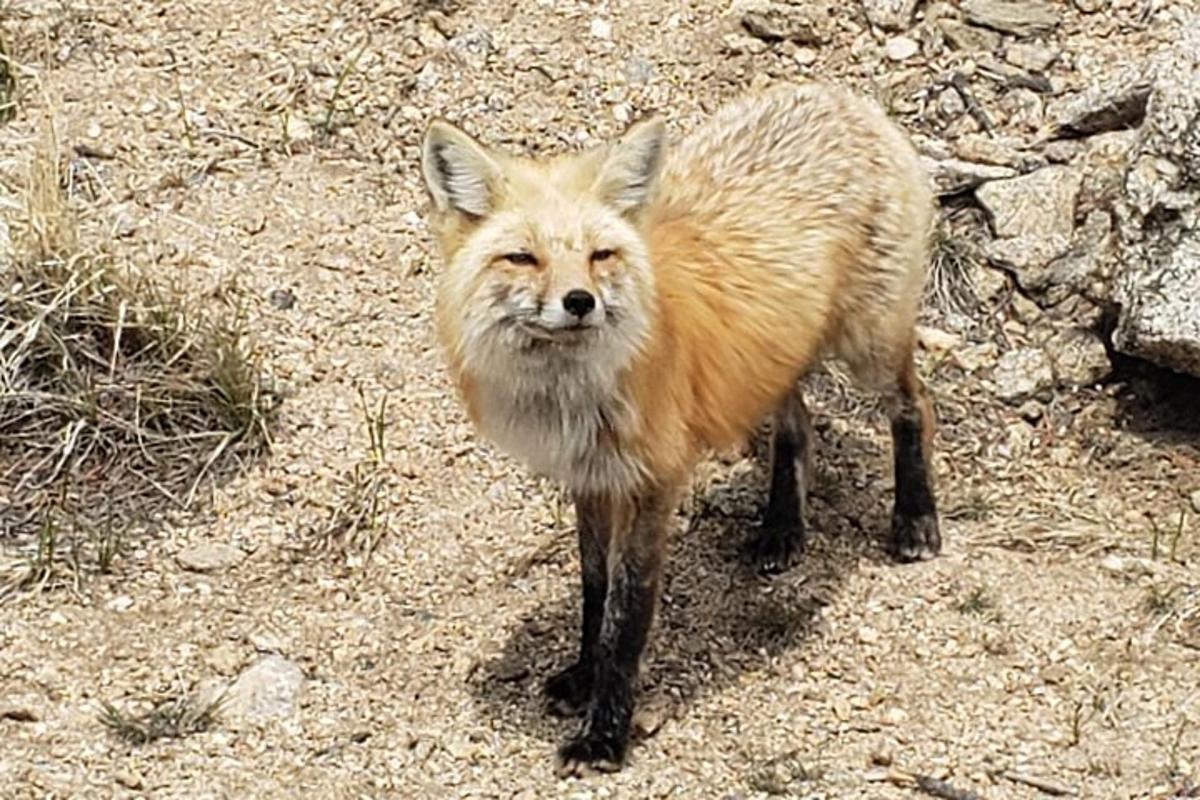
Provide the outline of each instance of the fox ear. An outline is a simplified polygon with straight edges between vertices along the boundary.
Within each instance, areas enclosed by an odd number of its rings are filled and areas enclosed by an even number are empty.
[[[666,126],[660,118],[652,117],[632,125],[621,138],[610,146],[599,171],[595,188],[602,199],[624,214],[636,214],[645,206],[655,188],[663,160],[666,136]]]
[[[484,146],[456,127],[442,120],[435,120],[427,129],[422,146],[422,169],[427,188],[436,208],[440,211],[454,210],[470,217],[483,217],[492,210],[493,196],[501,175],[500,167]]]

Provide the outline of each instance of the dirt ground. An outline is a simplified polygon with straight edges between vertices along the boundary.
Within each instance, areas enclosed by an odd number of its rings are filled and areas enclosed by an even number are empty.
[[[882,47],[853,11],[840,12],[811,64],[791,49],[730,46],[728,7],[714,2],[293,2],[56,3],[15,0],[0,7],[15,58],[32,70],[19,119],[0,127],[0,158],[19,163],[46,112],[56,121],[88,236],[212,307],[244,300],[268,371],[284,396],[272,454],[214,487],[194,514],[168,518],[131,543],[112,573],[78,589],[21,594],[0,609],[0,718],[0,797],[22,798],[505,797],[884,798],[921,796],[900,773],[922,773],[989,798],[1035,798],[1047,792],[1013,778],[1032,778],[1090,798],[1182,797],[1200,782],[1200,514],[1200,435],[1193,384],[1124,366],[1106,386],[1055,395],[1023,412],[992,399],[989,369],[997,336],[1021,336],[1019,312],[999,307],[1000,326],[962,331],[958,343],[921,352],[942,420],[936,459],[946,552],[933,562],[897,567],[882,552],[892,487],[887,426],[872,401],[821,375],[813,400],[819,435],[812,546],[803,564],[780,578],[759,579],[740,563],[737,550],[766,494],[761,460],[748,450],[704,464],[679,524],[642,686],[649,727],[621,774],[561,782],[553,776],[553,749],[578,723],[545,714],[539,681],[572,655],[578,609],[573,523],[558,491],[475,438],[450,390],[431,331],[431,296],[439,267],[423,224],[416,144],[428,118],[446,114],[493,143],[548,152],[601,140],[646,109],[662,109],[679,132],[738,90],[772,78],[831,77],[873,92],[900,92],[933,80],[933,63],[880,68]],[[306,678],[296,713],[258,726],[219,721],[206,732],[139,746],[120,741],[98,721],[101,700],[129,708],[182,685],[232,678],[268,651],[298,663]],[[313,551],[314,531],[344,499],[345,479],[369,449],[358,389],[373,403],[387,394],[385,473],[374,553]],[[1058,46],[1070,54],[1057,75],[1069,87],[1087,80],[1080,67],[1133,58],[1172,34],[1123,22],[1136,4],[1118,2],[1105,21],[1068,9]],[[175,560],[185,546],[206,542],[232,543],[248,555],[230,570],[195,574]]]

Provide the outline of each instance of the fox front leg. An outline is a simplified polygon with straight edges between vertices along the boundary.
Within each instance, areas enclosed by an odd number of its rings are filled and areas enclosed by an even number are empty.
[[[607,559],[613,524],[613,504],[608,497],[576,494],[574,498],[576,513],[582,584],[582,618],[580,648],[576,662],[550,678],[545,685],[545,691],[550,700],[552,712],[565,716],[577,714],[586,707],[590,699],[596,670],[598,646],[601,632],[608,584]]]
[[[676,493],[655,489],[636,497],[630,508],[616,510],[615,520],[631,519],[629,524],[615,525],[609,553],[606,601],[596,647],[592,690],[581,732],[559,749],[559,775],[581,775],[588,770],[615,771],[623,765],[628,748],[634,705],[634,685],[654,614],[660,587],[668,524]]]

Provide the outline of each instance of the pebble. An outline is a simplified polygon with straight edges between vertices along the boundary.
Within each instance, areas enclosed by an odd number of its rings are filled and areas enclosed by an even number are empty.
[[[815,49],[807,47],[798,47],[794,54],[793,58],[800,66],[809,66],[816,62],[818,54]]]
[[[601,18],[596,18],[591,21],[589,29],[591,35],[595,38],[603,40],[610,40],[612,37],[612,26],[610,22]]]
[[[196,572],[209,572],[225,570],[237,565],[244,559],[245,555],[242,550],[231,545],[220,543],[201,543],[184,548],[176,557],[178,563],[185,569]]]
[[[914,40],[905,36],[897,36],[888,40],[885,50],[887,57],[892,60],[897,62],[906,60],[916,55],[919,51],[919,44]]]
[[[1190,496],[1190,501],[1193,511],[1200,514],[1200,489],[1199,489],[1192,492]]]

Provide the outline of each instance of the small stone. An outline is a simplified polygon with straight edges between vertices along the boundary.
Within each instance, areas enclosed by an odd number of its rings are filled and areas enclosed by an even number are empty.
[[[271,305],[279,310],[290,310],[295,304],[296,299],[294,293],[289,289],[285,288],[283,289],[275,289],[271,291],[268,298]]]
[[[197,572],[209,572],[225,570],[239,564],[245,557],[244,552],[238,548],[224,543],[199,543],[188,547],[181,551],[176,557],[179,564],[185,569]]]
[[[1110,374],[1112,367],[1105,347],[1096,335],[1086,331],[1068,330],[1055,335],[1045,346],[1054,364],[1054,372],[1059,383],[1072,386],[1085,387],[1094,386],[1102,381]]]
[[[876,643],[879,639],[879,632],[875,629],[869,626],[863,626],[858,631],[858,640],[862,643],[867,644]]]
[[[798,47],[792,58],[801,66],[809,66],[816,62],[818,57],[817,51],[809,47]]]
[[[117,769],[114,773],[113,778],[116,783],[130,790],[139,790],[143,788],[144,784],[144,780],[140,774],[133,770],[125,769]]]
[[[1059,58],[1059,51],[1039,45],[1014,41],[1007,49],[1005,53],[1005,59],[1010,63],[1023,69],[1040,73],[1048,69]]]
[[[753,37],[767,43],[790,41],[798,45],[809,45],[818,44],[828,39],[828,33],[819,17],[820,9],[812,9],[804,5],[795,5],[773,2],[757,4],[743,13],[740,20],[742,28]]]
[[[594,38],[602,40],[611,40],[612,36],[612,23],[602,18],[594,18],[591,22],[589,28],[589,32]]]
[[[936,106],[938,116],[947,121],[951,121],[963,114],[966,110],[966,105],[959,92],[953,88],[948,88],[941,91],[937,97]]]
[[[259,629],[250,634],[248,640],[251,646],[259,653],[271,653],[282,654],[285,648],[284,644],[280,636],[271,630],[263,629]]]
[[[908,714],[901,708],[889,708],[882,714],[882,720],[885,724],[893,726],[901,725],[908,720]]]
[[[954,349],[961,344],[961,338],[956,334],[938,329],[925,326],[918,326],[916,331],[918,344],[926,351],[937,353]]]
[[[654,64],[642,58],[632,57],[626,62],[625,69],[625,75],[628,82],[632,84],[644,84],[650,82],[653,78],[655,73]]]
[[[1126,567],[1124,559],[1120,556],[1115,554],[1109,554],[1102,559],[1099,565],[1101,569],[1113,575],[1120,575],[1124,573]]]
[[[1073,0],[1073,4],[1081,13],[1088,14],[1095,13],[1105,8],[1108,4],[1109,0]]]
[[[1060,685],[1065,684],[1070,676],[1070,670],[1062,664],[1051,664],[1041,670],[1041,677],[1043,681],[1049,684]]]
[[[118,612],[123,612],[128,610],[133,607],[134,603],[133,599],[127,595],[118,595],[107,602],[106,607],[111,610]]]
[[[446,45],[446,50],[455,61],[476,71],[484,69],[489,58],[495,50],[495,46],[489,32],[481,28],[473,28],[453,37]]]
[[[660,731],[666,720],[665,710],[654,704],[646,704],[637,708],[634,713],[632,723],[634,734],[640,738],[649,738]]]
[[[961,7],[968,22],[1001,32],[1022,36],[1029,36],[1049,33],[1060,23],[1060,15],[1058,9],[1050,3],[1036,0],[964,0]]]
[[[1133,68],[1094,84],[1085,91],[1068,97],[1060,103],[1052,113],[1054,120],[1054,133],[1058,136],[1088,136],[1098,133],[1135,127],[1145,116],[1148,101],[1152,90],[1152,82],[1141,69]]]
[[[894,761],[894,755],[892,751],[884,746],[871,751],[870,760],[872,765],[877,766],[887,767],[892,765]]]
[[[422,68],[418,73],[416,79],[416,85],[419,90],[423,92],[428,92],[440,83],[442,76],[435,62],[430,59]]]
[[[897,36],[890,38],[886,44],[885,51],[888,58],[896,62],[904,61],[916,55],[920,49],[918,43],[913,39],[903,36]]]
[[[911,24],[918,0],[862,0],[863,8],[869,22],[876,27],[889,31],[899,31],[907,29]]]
[[[1018,409],[1018,413],[1021,418],[1032,424],[1037,422],[1044,416],[1044,409],[1042,404],[1036,400],[1031,399],[1024,402]]]
[[[972,26],[956,20],[947,18],[939,20],[937,24],[947,42],[953,49],[969,52],[992,52],[999,48],[1002,41],[1001,35],[993,31]]]
[[[996,365],[993,375],[993,380],[996,386],[996,396],[1005,402],[1015,404],[1022,402],[1030,397],[1052,387],[1054,379],[1051,363],[1045,352],[1037,348],[1021,348],[1004,354]]]
[[[1190,502],[1194,512],[1200,515],[1200,490],[1194,490],[1190,495]]]
[[[300,116],[292,114],[287,117],[285,125],[285,132],[287,140],[291,144],[304,144],[312,141],[314,134],[312,126],[304,119]]]
[[[240,675],[230,688],[222,709],[223,716],[258,721],[290,716],[295,713],[305,681],[304,673],[296,663],[277,655],[267,655]]]

